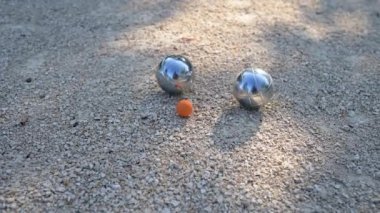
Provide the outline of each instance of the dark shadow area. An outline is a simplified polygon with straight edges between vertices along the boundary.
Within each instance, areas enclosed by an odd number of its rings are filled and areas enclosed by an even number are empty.
[[[275,102],[279,102],[270,113],[278,114],[279,124],[284,124],[282,131],[292,129],[283,119],[288,116],[297,123],[297,129],[305,130],[303,136],[308,139],[294,139],[303,143],[288,145],[293,142],[284,138],[275,140],[276,135],[271,136],[269,141],[277,143],[271,149],[286,150],[293,146],[289,154],[303,157],[300,168],[295,168],[290,178],[282,181],[286,186],[282,192],[284,197],[288,195],[293,204],[287,206],[293,209],[315,211],[328,211],[353,209],[365,211],[378,209],[378,200],[372,198],[378,193],[379,178],[378,134],[376,128],[380,121],[378,116],[380,87],[378,71],[380,67],[378,63],[380,42],[379,27],[380,20],[379,3],[375,1],[353,1],[349,2],[339,1],[322,1],[317,10],[306,7],[300,7],[302,23],[321,30],[314,35],[306,28],[279,20],[272,25],[259,28],[263,33],[261,38],[265,43],[271,58],[269,63],[256,54],[238,59],[244,62],[256,61],[258,66],[263,66],[273,76],[277,94]],[[236,148],[245,144],[261,127],[256,122],[252,129],[247,127],[251,121],[243,109],[233,108],[222,113],[213,128],[212,139],[215,145],[223,151],[232,151]],[[215,59],[221,64],[226,63],[225,67],[210,63],[208,72],[200,73],[197,83],[199,88],[198,92],[212,96],[221,95],[225,100],[201,100],[210,105],[224,105],[229,101],[235,101],[225,96],[230,92],[228,79],[233,79],[234,75],[228,71],[240,69],[241,64]],[[266,154],[258,152],[259,157]],[[273,167],[272,171],[281,172]],[[256,115],[256,120],[262,115]]]
[[[245,109],[237,106],[223,111],[221,115],[216,122],[213,128],[212,135],[212,139],[214,143],[220,150],[225,151],[233,151],[236,147],[244,146],[247,142],[251,142],[251,139],[260,128],[262,120],[261,112],[258,110],[254,110],[250,111]]]
[[[72,54],[82,54],[84,49],[95,46],[99,46],[103,42],[122,32],[127,33],[146,26],[152,25],[166,19],[172,17],[175,13],[186,1],[159,0],[155,1],[133,1],[118,0],[107,2],[98,0],[77,2],[73,1],[52,2],[40,0],[26,3],[23,1],[1,1],[2,7],[0,11],[3,18],[0,22],[0,35],[10,43],[14,43],[14,46],[0,44],[4,54],[1,58],[8,59],[3,61],[6,66],[0,67],[6,71],[0,73],[7,81],[8,75],[20,73],[8,73],[8,71],[19,65],[24,63],[27,59],[40,54],[45,57],[45,53],[53,59]],[[57,49],[61,50],[57,53]]]
[[[274,26],[265,27],[263,39],[267,39],[272,45],[268,47],[275,61],[268,70],[273,70],[275,77],[280,80],[276,82],[279,92],[279,101],[290,103],[279,109],[279,113],[283,110],[290,113],[293,118],[304,128],[308,129],[311,139],[318,143],[308,146],[305,157],[305,161],[314,167],[312,171],[308,169],[302,174],[307,182],[289,187],[289,191],[301,189],[304,198],[293,201],[297,208],[315,211],[343,209],[353,209],[365,211],[378,209],[378,203],[371,198],[378,192],[372,192],[373,187],[380,185],[378,177],[380,157],[378,153],[378,136],[376,128],[380,120],[373,112],[379,110],[379,95],[380,91],[378,71],[380,67],[378,63],[380,42],[379,25],[380,21],[378,9],[380,5],[377,1],[353,1],[349,3],[342,1],[322,1],[317,10],[306,8],[301,9],[305,24],[324,25],[330,32],[325,33],[320,39],[313,38],[301,27],[295,27],[286,23],[277,22]],[[361,181],[366,184],[360,186],[356,181]],[[315,156],[321,156],[324,160],[317,160]],[[319,154],[318,149],[323,150],[323,154]],[[356,156],[365,156],[359,160]],[[359,196],[358,191],[365,194]]]
[[[33,208],[47,208],[38,204],[45,202],[47,197],[58,200],[59,205],[72,205],[75,195],[88,191],[88,184],[93,175],[81,175],[80,187],[74,185],[74,180],[62,174],[67,169],[89,170],[87,174],[94,174],[114,168],[129,172],[130,164],[136,163],[136,167],[144,167],[139,163],[146,155],[146,143],[156,138],[156,130],[163,130],[168,122],[176,122],[179,128],[185,124],[186,120],[175,116],[176,99],[159,92],[151,92],[141,99],[134,89],[139,85],[131,83],[130,79],[134,77],[135,68],[142,64],[146,60],[134,61],[135,55],[119,56],[101,53],[103,44],[115,39],[121,33],[131,33],[139,28],[157,23],[171,17],[180,9],[184,1],[161,0],[155,1],[90,1],[35,1],[31,2],[19,1],[0,1],[0,35],[1,39],[0,44],[0,76],[0,107],[5,110],[0,114],[2,132],[0,154],[0,188],[4,197],[16,198],[21,194],[27,194],[26,199],[21,201],[24,205],[35,204]],[[54,188],[61,186],[65,187],[66,194],[51,194],[46,184]],[[105,180],[99,190],[93,192],[94,197],[103,190],[111,190],[110,184]],[[173,130],[168,130],[161,138],[161,142],[169,137]],[[5,205],[2,197],[0,203],[0,210],[12,209]],[[26,114],[28,123],[20,119],[22,113]],[[106,172],[110,179],[118,175]],[[122,164],[127,159],[132,159],[130,163]],[[34,192],[30,191],[30,185],[36,188]],[[147,105],[146,110],[141,110],[142,105]],[[14,125],[22,122],[26,125]],[[54,178],[48,174],[55,173]],[[32,78],[31,82],[24,81]],[[32,195],[36,191],[39,195]]]

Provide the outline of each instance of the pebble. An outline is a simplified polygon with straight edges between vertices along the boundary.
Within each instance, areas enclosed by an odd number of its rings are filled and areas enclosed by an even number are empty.
[[[25,126],[29,121],[29,117],[25,115],[23,116],[22,116],[19,123],[21,126]]]
[[[73,127],[77,127],[79,124],[79,122],[74,120],[72,120],[71,122],[70,120],[70,125]]]
[[[60,186],[55,189],[59,192],[64,192],[66,189],[62,186]]]
[[[315,193],[316,191],[321,198],[326,199],[328,194],[327,193],[327,192],[324,187],[316,185],[314,185],[314,187]]]
[[[302,179],[298,178],[294,178],[294,182],[295,184],[299,184],[302,183]]]
[[[112,184],[111,186],[114,190],[118,190],[122,188],[121,187],[119,184]]]
[[[175,207],[179,206],[180,202],[176,200],[172,200],[171,203],[174,207]]]
[[[168,208],[164,208],[162,211],[162,213],[171,213],[171,210]]]
[[[220,203],[222,203],[224,200],[223,196],[221,195],[220,194],[217,198],[217,202]]]
[[[149,116],[150,115],[145,113],[143,114],[139,117],[143,120],[147,119]]]

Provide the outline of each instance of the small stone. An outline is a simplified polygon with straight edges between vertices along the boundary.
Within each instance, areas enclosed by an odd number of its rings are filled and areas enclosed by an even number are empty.
[[[171,213],[170,209],[168,208],[164,208],[162,211],[162,213]]]
[[[30,119],[26,116],[23,116],[20,120],[19,124],[22,126],[25,126],[29,120]]]
[[[378,198],[373,198],[372,201],[374,204],[380,204],[380,197],[376,197]]]
[[[58,186],[60,187],[57,187],[56,191],[60,192],[64,192],[65,190],[66,189],[62,186]]]
[[[144,213],[153,213],[154,211],[148,207],[144,209]]]
[[[351,111],[353,110],[349,111],[348,112],[348,116],[351,117],[355,117],[356,114],[355,111]]]
[[[121,186],[118,184],[113,184],[111,185],[112,189],[117,190],[121,189]]]
[[[78,121],[74,121],[74,123],[73,121],[71,125],[73,126],[71,127],[76,127],[80,124],[79,123]]]
[[[356,160],[360,160],[360,158],[359,154],[356,154],[353,158],[353,160],[358,161]]]
[[[260,205],[264,202],[260,199],[257,199],[256,202],[256,203]]]
[[[12,203],[16,200],[15,199],[14,197],[10,197],[6,198],[6,201],[10,203]]]
[[[212,212],[212,210],[211,206],[207,206],[204,210],[207,212]]]
[[[349,132],[351,128],[347,125],[344,125],[342,128],[343,131],[348,132]]]
[[[374,177],[380,179],[380,171],[376,172],[374,176],[376,176]]]
[[[295,178],[293,179],[295,184],[299,184],[303,182],[302,181],[300,178]]]
[[[222,203],[224,200],[223,196],[221,195],[220,194],[217,198],[217,202],[220,203]]]
[[[181,203],[179,201],[175,200],[174,200],[170,203],[175,207],[176,207]]]
[[[314,189],[316,193],[317,192],[320,196],[321,198],[325,199],[327,196],[327,192],[324,188],[324,187],[316,185],[314,185]]]

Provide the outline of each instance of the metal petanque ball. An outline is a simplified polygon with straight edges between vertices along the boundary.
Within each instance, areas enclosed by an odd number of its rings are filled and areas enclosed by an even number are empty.
[[[241,72],[238,76],[235,82],[233,94],[234,96],[239,102],[243,107],[250,109],[256,109],[265,104],[270,100],[273,95],[273,81],[270,75],[266,72],[264,70],[258,69],[249,68]]]
[[[178,55],[171,55],[164,58],[159,65],[156,71],[156,76],[158,83],[163,90],[170,94],[180,94],[186,90],[190,89],[192,83],[193,75],[193,69],[192,65],[188,59],[182,56]]]

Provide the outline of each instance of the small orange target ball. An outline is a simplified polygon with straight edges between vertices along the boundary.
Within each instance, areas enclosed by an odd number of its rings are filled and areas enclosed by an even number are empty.
[[[188,99],[183,99],[179,101],[176,107],[177,112],[179,116],[184,117],[188,117],[192,114],[193,110],[193,106],[191,101]]]

